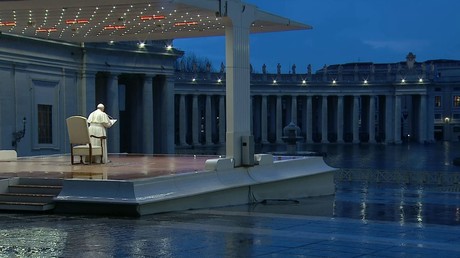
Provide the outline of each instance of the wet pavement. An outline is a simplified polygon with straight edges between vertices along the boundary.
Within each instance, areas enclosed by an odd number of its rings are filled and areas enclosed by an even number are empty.
[[[435,257],[460,257],[460,236],[458,229],[460,222],[460,187],[456,184],[444,185],[415,181],[387,182],[342,180],[336,181],[336,195],[294,200],[272,200],[259,204],[149,215],[137,218],[74,216],[47,214],[30,214],[0,213],[0,257]],[[331,165],[350,169],[387,170],[397,174],[399,170],[428,173],[440,171],[455,174],[459,169],[451,164],[453,157],[460,156],[460,145],[456,143],[446,144],[439,143],[430,145],[346,146],[316,146],[319,150],[327,152],[326,161]]]

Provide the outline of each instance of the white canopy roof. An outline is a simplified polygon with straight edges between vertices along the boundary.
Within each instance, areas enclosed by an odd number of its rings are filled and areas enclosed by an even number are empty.
[[[100,1],[94,0],[19,0],[9,1],[1,1],[0,8],[0,31],[4,33],[79,43],[80,42],[138,41],[194,37],[221,36],[225,35],[225,4],[225,0],[104,0]],[[251,28],[251,33],[269,32],[311,29],[311,26],[262,11],[256,8],[256,19]]]

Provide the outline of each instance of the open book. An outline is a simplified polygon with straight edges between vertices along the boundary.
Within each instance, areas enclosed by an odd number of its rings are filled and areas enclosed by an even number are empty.
[[[110,119],[110,122],[112,123],[112,127],[117,121],[117,119]]]

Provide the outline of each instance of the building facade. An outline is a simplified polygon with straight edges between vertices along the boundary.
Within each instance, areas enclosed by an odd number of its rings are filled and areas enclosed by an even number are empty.
[[[298,125],[301,130],[302,142],[307,144],[316,143],[375,143],[398,144],[404,141],[430,142],[439,141],[458,141],[460,136],[460,62],[452,60],[430,60],[422,62],[415,62],[415,55],[409,53],[403,62],[383,64],[367,63],[352,63],[326,66],[314,73],[308,68],[304,74],[297,74],[294,64],[289,74],[281,74],[279,68],[276,74],[268,74],[263,66],[261,74],[251,73],[251,126],[256,144],[282,144],[283,128],[292,122]],[[225,74],[224,69],[217,73],[210,72],[200,73],[183,71],[179,68],[176,75],[175,92],[175,142],[177,147],[214,146],[223,144],[225,140]]]
[[[207,69],[203,72],[184,71],[177,60],[184,54],[177,50],[165,48],[165,42],[150,42],[144,49],[133,43],[113,43],[75,44],[5,35],[1,35],[0,48],[0,149],[16,149],[19,156],[69,153],[69,146],[65,118],[74,115],[87,116],[100,103],[104,103],[108,114],[120,121],[108,131],[110,153],[173,153],[185,149],[204,146],[213,148],[226,145],[226,115],[225,66],[218,73]],[[326,66],[314,73],[308,67],[304,73],[297,73],[294,65],[288,74],[277,73],[269,75],[264,67],[261,73],[251,73],[251,127],[255,142],[260,145],[282,144],[283,128],[292,122],[300,127],[300,135],[304,144],[323,143],[327,144],[344,143],[400,143],[404,141],[430,142],[437,141],[458,141],[460,134],[460,60],[430,60],[416,63],[414,55],[410,53],[403,62],[385,64],[365,63],[352,63]]]
[[[67,117],[74,115],[88,116],[96,107],[97,103],[104,103],[108,114],[120,121],[107,131],[110,138],[108,144],[109,152],[116,153],[122,152],[137,153],[174,153],[174,132],[169,128],[174,128],[174,118],[169,115],[174,113],[174,66],[176,61],[183,53],[173,49],[166,49],[163,42],[151,42],[142,48],[133,43],[119,44],[99,43],[82,45],[38,39],[34,39],[17,36],[1,35],[0,48],[0,149],[16,149],[19,156],[26,156],[63,153],[69,153],[70,149],[65,121]]]

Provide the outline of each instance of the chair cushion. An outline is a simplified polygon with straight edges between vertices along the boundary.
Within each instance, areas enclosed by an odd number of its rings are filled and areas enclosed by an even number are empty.
[[[76,156],[84,156],[89,155],[89,145],[87,144],[85,145],[78,145],[73,147],[73,154]],[[92,155],[94,156],[98,156],[102,155],[102,147],[100,146],[92,146]]]

